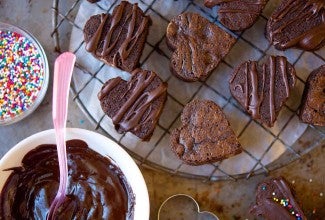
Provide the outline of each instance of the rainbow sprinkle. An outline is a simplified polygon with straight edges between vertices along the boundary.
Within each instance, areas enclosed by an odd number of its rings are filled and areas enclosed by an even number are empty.
[[[295,212],[294,208],[290,203],[289,199],[285,198],[284,199],[280,199],[275,197],[273,197],[273,201],[277,202],[278,203],[287,209],[289,213],[295,217],[296,219],[297,220],[302,220],[302,218],[300,214]],[[273,191],[272,195],[275,196],[275,194]]]
[[[34,44],[27,38],[18,33],[9,31],[0,31],[0,120],[7,120],[16,117],[30,108],[36,99],[44,81],[44,68],[40,53]]]

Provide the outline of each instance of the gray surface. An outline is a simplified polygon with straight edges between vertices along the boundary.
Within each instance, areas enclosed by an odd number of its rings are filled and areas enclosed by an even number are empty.
[[[30,32],[37,38],[44,48],[48,58],[50,70],[50,78],[48,91],[43,101],[36,111],[26,118],[19,122],[8,126],[0,126],[0,158],[12,147],[20,141],[29,136],[40,131],[53,128],[51,111],[52,93],[53,64],[57,53],[54,52],[54,45],[53,40],[50,35],[52,30],[52,13],[51,9],[52,5],[52,0],[0,0],[0,21],[3,22],[22,27]],[[93,130],[94,126],[90,124],[84,114],[80,111],[75,102],[72,101],[72,97],[70,97],[67,127],[75,127]]]

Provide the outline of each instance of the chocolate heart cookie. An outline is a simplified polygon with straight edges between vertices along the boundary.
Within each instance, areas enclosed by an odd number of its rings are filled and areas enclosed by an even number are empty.
[[[312,72],[309,76],[305,85],[304,94],[303,92],[302,102],[300,110],[300,120],[306,123],[322,126],[325,126],[325,64],[317,69]]]
[[[229,82],[231,92],[233,96],[251,116],[267,126],[272,127],[281,108],[288,98],[290,94],[290,90],[295,86],[295,68],[289,63],[285,57],[277,56],[278,57],[270,56],[267,61],[267,62],[262,65],[258,65],[256,61],[247,61],[239,65],[234,71]]]
[[[253,206],[250,211],[253,215],[260,216],[267,220],[281,219],[296,220],[305,220],[307,219],[303,212],[296,201],[294,196],[288,184],[283,177],[269,179],[258,184],[256,195],[256,205]]]
[[[157,123],[167,96],[167,84],[163,82],[154,72],[140,69],[137,69],[132,72],[132,76],[129,81],[125,81],[119,77],[108,80],[103,86],[98,95],[102,109],[112,120],[118,133],[132,132],[133,134],[146,141],[150,139]]]
[[[97,58],[108,64],[129,72],[138,67],[140,59],[148,33],[148,29],[151,22],[150,17],[144,15],[143,11],[136,4],[132,4],[123,0],[113,11],[112,15],[108,14],[101,14],[92,16],[86,23],[83,31],[86,44],[86,50],[91,53]]]
[[[182,160],[186,163],[192,165],[199,165],[219,161],[238,154],[242,152],[242,148],[228,122],[220,107],[212,101],[206,100],[194,100],[187,104],[184,109],[181,116],[182,126],[172,131],[170,138],[170,143],[172,151]]]
[[[235,42],[235,39],[216,25],[212,23],[198,14],[194,13],[184,13],[172,19],[167,28],[166,39],[169,47],[173,52],[170,67],[173,74],[174,74],[182,80],[191,82],[206,79],[209,74],[216,68],[223,57],[225,57]]]
[[[237,31],[241,31],[246,29],[250,27],[254,24],[258,17],[262,12],[268,0],[205,0],[205,6],[211,8],[217,5],[221,6],[218,11],[218,18],[222,24],[226,27],[231,30]]]
[[[266,35],[269,41],[279,50],[284,50],[293,47],[297,47],[297,48],[310,51],[319,49],[325,45],[325,0],[282,0],[280,5],[273,13],[267,23]]]

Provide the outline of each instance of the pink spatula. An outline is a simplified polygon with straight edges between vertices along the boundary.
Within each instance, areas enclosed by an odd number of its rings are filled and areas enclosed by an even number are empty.
[[[48,214],[46,219],[50,220],[54,219],[54,215],[59,207],[63,202],[65,198],[66,194],[68,174],[67,157],[66,151],[65,134],[65,129],[66,125],[69,89],[71,78],[76,57],[71,53],[67,52],[62,54],[56,59],[55,64],[54,71],[53,94],[53,101],[52,114],[54,127],[55,131],[57,148],[59,165],[60,177],[59,188],[55,198],[52,203]]]

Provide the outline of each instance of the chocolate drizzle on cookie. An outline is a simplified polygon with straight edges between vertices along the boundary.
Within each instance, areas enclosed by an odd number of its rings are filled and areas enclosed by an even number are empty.
[[[132,71],[138,64],[144,44],[145,39],[148,32],[148,27],[150,24],[150,18],[145,16],[137,4],[132,5],[132,4],[125,1],[122,1],[120,5],[115,8],[112,15],[106,14],[97,15],[90,18],[85,26],[85,31],[86,50],[91,53],[96,57],[103,60],[112,65],[127,71]],[[88,32],[94,27],[91,27],[91,23],[96,23],[98,26],[96,30],[92,35]],[[134,62],[129,66],[130,59]],[[136,51],[140,54],[135,55]]]
[[[267,29],[267,35],[269,39],[277,48],[282,50],[293,47],[297,47],[306,50],[316,50],[324,46],[325,42],[325,2],[320,0],[287,0],[282,2],[278,9],[274,12],[268,22]],[[294,29],[297,31],[292,31]]]
[[[287,61],[285,57],[276,57],[270,56],[268,62],[263,64],[262,66],[258,66],[257,61],[248,61],[242,64],[234,70],[234,72],[229,82],[230,84],[230,90],[233,95],[252,116],[255,119],[259,120],[269,126],[272,126],[281,107],[288,98],[290,94],[290,88],[294,87],[295,79],[295,72],[292,66]]]
[[[103,109],[106,114],[111,117],[117,131],[122,132],[132,131],[136,135],[143,139],[148,139],[152,134],[155,126],[157,122],[166,98],[167,85],[161,81],[159,77],[154,72],[137,69],[133,73],[131,80],[127,83],[119,77],[107,81],[103,86],[101,91],[99,92],[98,97],[101,103]]]
[[[220,5],[218,12],[220,22],[228,28],[235,31],[240,31],[248,28],[253,25],[253,24],[261,13],[266,4],[269,0],[205,0],[205,6],[211,8],[217,5]]]
[[[256,195],[256,205],[253,206],[250,211],[253,214],[257,216],[262,216],[268,220],[279,219],[306,220],[306,218],[303,212],[296,201],[294,196],[290,188],[282,176],[278,178],[273,178],[263,182],[258,185]]]

